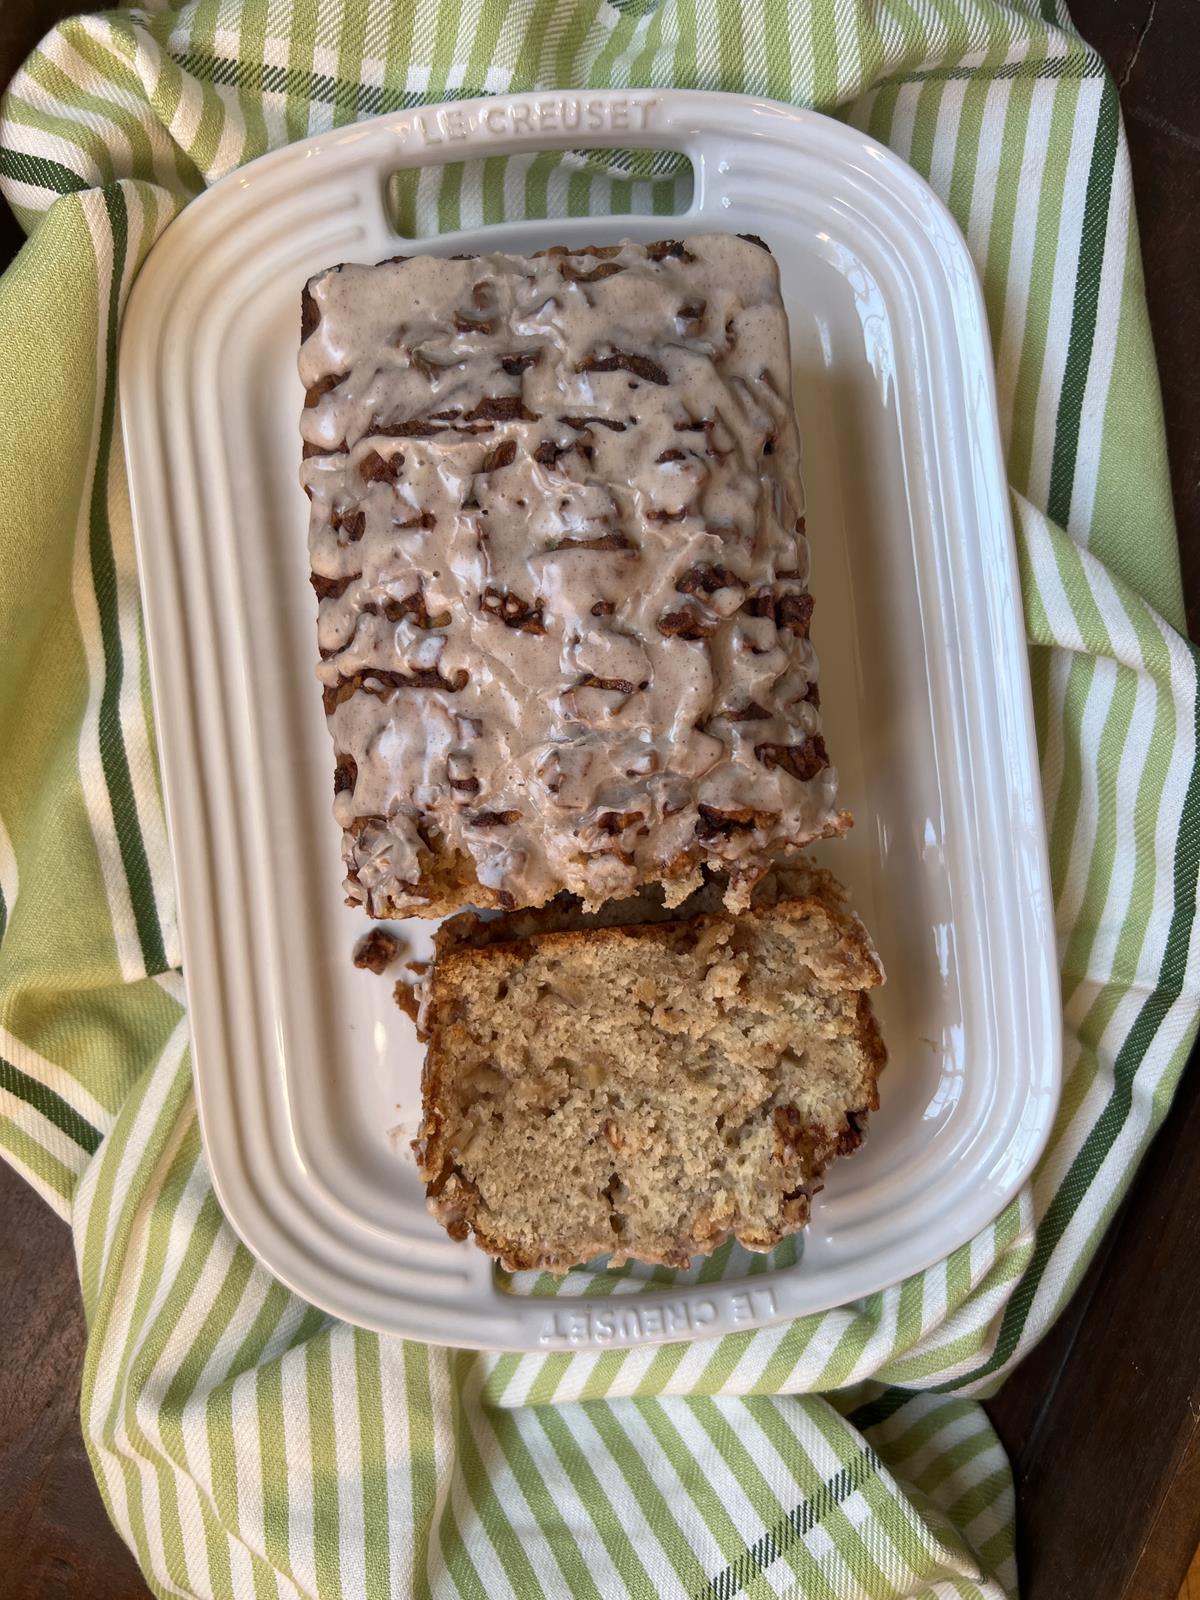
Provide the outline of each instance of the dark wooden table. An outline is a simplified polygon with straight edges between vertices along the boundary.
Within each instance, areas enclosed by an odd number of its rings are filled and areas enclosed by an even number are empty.
[[[1067,1314],[988,1408],[1014,1462],[1020,1507],[1020,1559],[1024,1600],[1173,1600],[1200,1533],[1200,1072],[1193,1058],[1171,1116]],[[141,1600],[149,1593],[104,1513],[81,1440],[77,1410],[83,1331],[70,1239],[65,1227],[0,1161],[0,1347],[7,1357],[0,1367],[0,1597],[12,1600]],[[1151,315],[1162,377],[1191,636],[1200,638],[1200,208],[1200,0],[1074,0],[1073,15],[1117,77],[1130,145]],[[0,0],[0,86],[56,18],[80,7],[53,0]],[[0,201],[0,263],[15,250],[20,236]]]

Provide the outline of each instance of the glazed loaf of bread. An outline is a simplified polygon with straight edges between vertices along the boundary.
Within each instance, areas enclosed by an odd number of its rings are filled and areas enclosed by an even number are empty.
[[[449,920],[435,937],[437,955],[420,988],[419,1030],[428,1043],[417,1154],[432,1209],[455,1237],[474,1239],[511,1269],[561,1270],[606,1254],[680,1266],[732,1236],[754,1250],[766,1250],[805,1224],[828,1162],[858,1147],[867,1114],[878,1106],[877,1079],[886,1057],[868,997],[882,973],[865,931],[827,874],[808,870],[768,875],[749,910],[732,915],[707,888],[673,914],[655,897],[639,909],[648,920],[614,925],[609,910],[591,917],[563,904],[486,921],[469,914]],[[397,998],[411,1009],[414,992],[401,984]],[[639,907],[626,904],[617,915],[638,916]]]
[[[422,257],[331,269],[310,280],[303,298],[303,485],[311,500],[310,559],[319,608],[320,679],[335,752],[335,816],[343,829],[347,898],[374,916],[440,915],[468,904],[512,908],[541,905],[564,889],[594,906],[657,881],[682,900],[707,864],[726,871],[736,907],[777,855],[847,827],[822,737],[787,324],[774,259],[757,240],[708,234],[680,241],[454,259]]]

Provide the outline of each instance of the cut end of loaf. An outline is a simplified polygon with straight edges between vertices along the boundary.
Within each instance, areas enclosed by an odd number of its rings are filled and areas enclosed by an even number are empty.
[[[752,1250],[767,1250],[804,1225],[827,1164],[860,1144],[886,1054],[867,997],[882,975],[866,935],[823,873],[801,879],[805,893],[733,915],[721,910],[630,926],[563,927],[567,912],[540,915],[555,931],[531,931],[528,916],[504,939],[504,922],[448,924],[426,984],[424,1023],[429,1042],[424,1082],[424,1123],[415,1146],[433,1210],[455,1238],[470,1236],[511,1270],[560,1271],[603,1255],[680,1266],[733,1237]]]

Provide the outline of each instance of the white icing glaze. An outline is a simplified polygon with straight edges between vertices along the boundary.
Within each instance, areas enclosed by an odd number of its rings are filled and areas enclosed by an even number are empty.
[[[340,765],[334,816],[346,830],[347,894],[377,916],[419,911],[429,898],[419,885],[430,846],[469,858],[478,881],[508,905],[538,905],[565,887],[594,904],[711,860],[753,878],[773,854],[844,828],[812,693],[818,666],[808,636],[808,566],[786,324],[773,257],[753,242],[705,234],[664,255],[630,242],[598,254],[410,260],[333,269],[310,283],[299,369],[307,390],[302,481],[311,498],[310,553],[319,606],[320,676]]]

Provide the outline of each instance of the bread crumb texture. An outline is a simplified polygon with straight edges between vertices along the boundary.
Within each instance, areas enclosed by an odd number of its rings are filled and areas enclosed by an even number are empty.
[[[737,915],[721,910],[627,926],[603,926],[559,906],[520,920],[506,939],[506,920],[453,919],[439,934],[437,959],[426,979],[421,1023],[429,1044],[423,1083],[424,1121],[415,1145],[431,1208],[455,1238],[469,1236],[510,1270],[562,1271],[600,1256],[682,1266],[733,1236],[751,1250],[766,1251],[803,1226],[828,1162],[860,1145],[886,1055],[867,995],[883,976],[865,931],[827,875],[810,871],[769,885],[762,902]]]

